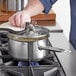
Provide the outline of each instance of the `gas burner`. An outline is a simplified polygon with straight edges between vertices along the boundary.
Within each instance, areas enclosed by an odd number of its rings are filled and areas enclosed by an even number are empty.
[[[32,66],[26,67],[28,66],[22,67],[15,67],[17,66],[13,67],[9,66],[10,67],[2,65],[0,68],[0,75],[3,76],[61,76],[59,72],[60,69],[56,66],[53,65],[49,66],[51,65],[45,66],[38,66],[36,67],[37,66]]]

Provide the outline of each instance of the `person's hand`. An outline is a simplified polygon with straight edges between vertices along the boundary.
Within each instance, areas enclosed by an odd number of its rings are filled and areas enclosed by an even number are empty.
[[[21,11],[14,14],[14,15],[9,18],[9,21],[12,26],[19,27],[24,27],[26,22],[31,22],[31,18],[29,14],[28,15],[27,11]]]

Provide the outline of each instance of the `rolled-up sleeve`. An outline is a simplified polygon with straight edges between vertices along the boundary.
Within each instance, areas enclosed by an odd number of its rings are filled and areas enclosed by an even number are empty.
[[[40,0],[41,4],[42,3],[44,7],[44,11],[43,12],[47,14],[52,7],[52,5],[58,0]]]

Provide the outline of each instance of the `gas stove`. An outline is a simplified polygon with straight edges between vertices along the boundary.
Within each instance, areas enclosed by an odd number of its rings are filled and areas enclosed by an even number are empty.
[[[43,59],[40,61],[32,61],[32,62],[17,60],[13,58],[13,57],[9,55],[8,50],[9,50],[8,47],[8,39],[6,31],[1,31],[0,34],[0,76],[65,76],[65,73],[61,65],[60,64],[60,63],[57,58],[55,54],[55,52],[49,52],[49,55],[48,55]],[[51,43],[50,44],[51,46]]]

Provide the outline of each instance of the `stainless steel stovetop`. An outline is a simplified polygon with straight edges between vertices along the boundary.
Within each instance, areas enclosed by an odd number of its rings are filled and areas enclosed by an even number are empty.
[[[17,60],[16,60],[9,55],[8,52],[8,42],[7,33],[3,31],[3,32],[0,33],[0,76],[65,76],[64,70],[60,64],[54,52],[50,52],[48,56],[40,61],[36,62],[21,61]]]

